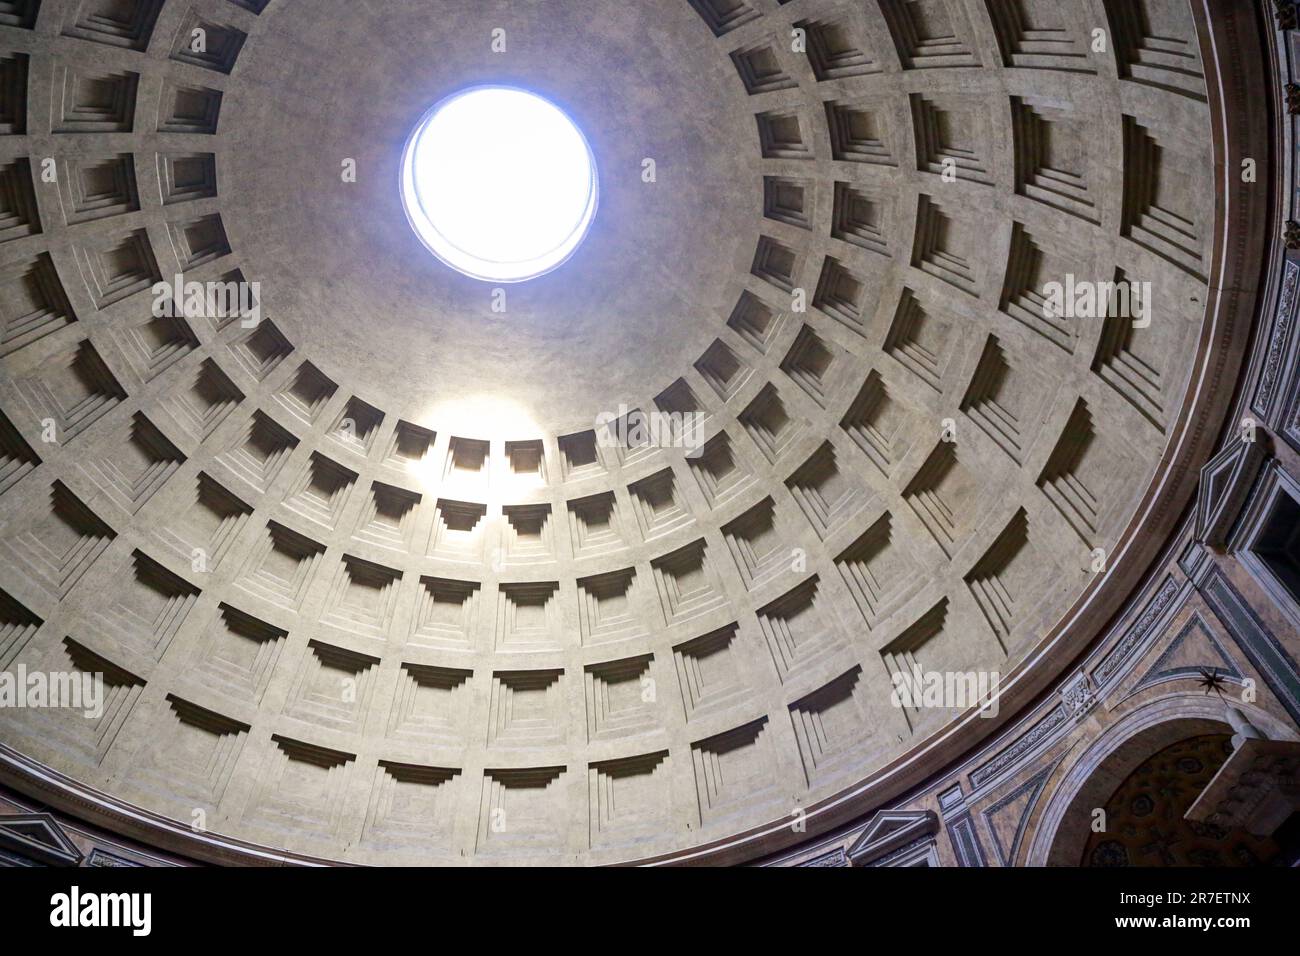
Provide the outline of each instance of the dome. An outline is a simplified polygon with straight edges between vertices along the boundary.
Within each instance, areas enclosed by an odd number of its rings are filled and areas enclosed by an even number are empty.
[[[1131,641],[1109,667],[1176,637],[1139,622],[1170,574],[1191,581],[1191,548],[1242,509],[1221,480],[1295,463],[1287,439],[1234,451],[1240,435],[1284,430],[1294,354],[1271,344],[1284,253],[1268,102],[1270,25],[1172,0],[925,0],[444,1],[256,0],[213,2],[31,0],[0,5],[0,167],[6,215],[0,220],[0,670],[88,679],[89,706],[0,712],[1,784],[184,860],[476,865],[748,862],[844,853],[882,809],[955,816],[934,781],[976,798],[972,774],[1013,742],[1091,654]],[[1286,595],[1295,542],[1259,549],[1261,592]],[[1219,725],[1195,727],[1185,751],[1230,760]],[[1269,737],[1286,737],[1293,722],[1281,691],[1272,712]],[[1079,699],[1092,702],[1113,689],[1087,668]],[[1291,611],[1265,612],[1271,635],[1286,635]]]

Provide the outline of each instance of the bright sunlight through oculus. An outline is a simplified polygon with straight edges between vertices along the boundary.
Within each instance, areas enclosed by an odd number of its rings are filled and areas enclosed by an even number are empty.
[[[502,87],[477,87],[449,96],[425,114],[407,142],[402,165],[402,197],[407,216],[422,241],[439,259],[467,276],[488,281],[519,282],[545,274],[568,259],[584,239],[598,207],[598,180],[594,159],[584,136],[565,113],[548,101],[524,90]]]

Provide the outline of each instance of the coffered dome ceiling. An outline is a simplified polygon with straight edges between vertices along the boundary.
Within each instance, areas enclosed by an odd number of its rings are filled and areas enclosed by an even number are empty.
[[[1139,512],[1187,418],[1219,235],[1208,89],[1192,10],[1183,0],[791,0],[493,2],[489,0],[22,0],[0,3],[0,310],[0,612],[0,666],[106,674],[103,716],[28,710],[5,715],[0,741],[56,774],[180,835],[201,820],[199,855],[281,852],[352,862],[615,862],[780,844],[801,811],[812,829],[870,807],[956,734],[981,732],[958,712],[893,707],[892,675],[904,669],[1030,674],[1051,642],[1086,642],[1117,554],[1143,533]],[[587,136],[601,173],[601,205],[589,238],[559,271],[507,289],[502,312],[492,286],[456,274],[427,253],[403,215],[397,179],[405,139],[428,107],[453,91],[483,82],[524,86],[562,105]],[[189,280],[259,282],[263,321],[151,317],[152,284],[180,272]],[[609,443],[593,424],[631,409],[705,415],[702,451]],[[1149,282],[1150,320],[1047,314],[1050,283]]]
[[[754,144],[754,119],[727,57],[687,4],[621,4],[600,2],[448,4],[431,25],[428,5],[386,2],[363,11],[345,0],[329,0],[311,17],[266,9],[266,23],[242,54],[219,135],[221,178],[242,184],[221,206],[232,246],[245,249],[264,286],[268,314],[282,315],[285,334],[321,343],[316,357],[322,372],[369,378],[368,402],[407,419],[504,440],[590,428],[596,414],[622,402],[646,403],[691,365],[717,336],[717,324],[701,320],[731,309],[762,221],[753,193],[762,171],[757,149],[737,151],[734,143]],[[396,185],[404,142],[421,115],[447,93],[482,83],[506,83],[535,90],[567,109],[589,139],[601,173],[601,207],[588,240],[560,272],[508,290],[504,313],[493,310],[492,286],[455,274],[427,253],[406,221]],[[341,182],[342,159],[356,159],[357,183]],[[505,29],[506,53],[492,54],[492,29]],[[656,160],[656,184],[642,183],[642,161]]]

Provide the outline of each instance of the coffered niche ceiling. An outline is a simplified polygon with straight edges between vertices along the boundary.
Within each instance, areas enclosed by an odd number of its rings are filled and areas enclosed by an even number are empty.
[[[753,857],[872,810],[1000,725],[967,711],[893,707],[892,675],[902,669],[999,671],[1010,686],[1004,718],[1058,674],[1129,594],[1181,509],[1225,409],[1204,400],[1206,369],[1231,377],[1240,355],[1210,362],[1227,223],[1205,9],[1182,0],[538,0],[8,0],[0,15],[0,668],[104,674],[103,715],[16,709],[0,717],[5,758],[64,794],[94,794],[100,821],[201,859],[307,858],[362,863],[584,863]],[[505,82],[538,91],[563,107],[587,135],[601,172],[601,205],[589,238],[560,270],[510,289],[497,312],[490,286],[456,274],[429,255],[406,223],[396,182],[405,137],[430,104],[465,85]],[[154,282],[184,279],[260,282],[261,321],[151,316]],[[1152,321],[1046,316],[1049,283],[1149,282]],[[704,415],[701,450],[612,442],[594,423],[634,411]]]

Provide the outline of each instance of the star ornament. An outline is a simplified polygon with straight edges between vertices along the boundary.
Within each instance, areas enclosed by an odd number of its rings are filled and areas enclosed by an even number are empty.
[[[1226,675],[1219,674],[1219,669],[1216,667],[1212,669],[1198,668],[1200,676],[1197,682],[1199,686],[1204,687],[1206,696],[1212,692],[1223,698],[1223,689],[1227,686]]]

